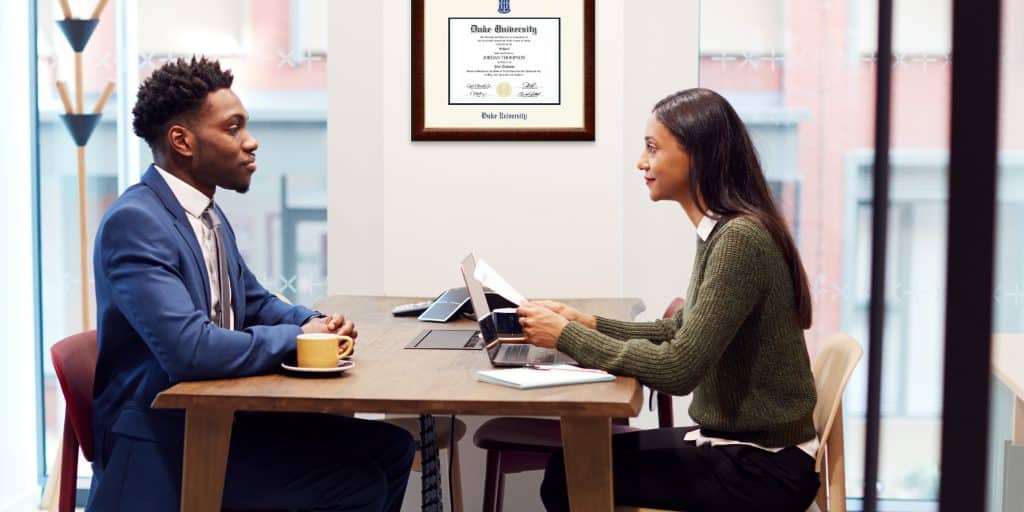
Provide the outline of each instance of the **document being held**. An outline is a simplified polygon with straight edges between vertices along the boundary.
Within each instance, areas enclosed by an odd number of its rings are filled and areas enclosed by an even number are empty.
[[[513,287],[482,259],[477,259],[475,270],[473,273],[474,277],[484,286],[489,288],[503,297],[517,305],[521,305],[526,299],[522,294]]]

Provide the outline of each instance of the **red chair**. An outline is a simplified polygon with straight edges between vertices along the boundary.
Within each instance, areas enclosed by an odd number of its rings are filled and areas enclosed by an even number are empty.
[[[96,330],[91,330],[67,337],[51,347],[51,359],[66,402],[62,449],[59,480],[59,512],[74,512],[75,505],[79,447],[87,461],[92,462],[94,457],[92,423],[92,396],[98,349]]]
[[[78,454],[79,447],[87,461],[93,462],[94,458],[93,436],[92,425],[94,379],[98,356],[97,331],[91,330],[67,337],[51,347],[51,359],[66,402],[65,419],[60,467],[58,512],[75,512]],[[228,508],[223,512],[231,512]]]
[[[485,422],[474,434],[474,445],[487,451],[484,494],[482,512],[501,512],[502,508],[505,475],[544,469],[550,456],[562,447],[559,420],[533,418],[500,417]],[[674,426],[671,396],[657,391],[659,427],[666,428]],[[670,304],[663,314],[663,318],[672,317],[684,304],[684,299],[677,297]],[[612,423],[612,434],[639,430],[634,427]]]

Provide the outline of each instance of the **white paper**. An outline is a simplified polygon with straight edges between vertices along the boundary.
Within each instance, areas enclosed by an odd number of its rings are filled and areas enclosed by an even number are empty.
[[[476,372],[477,380],[493,384],[497,384],[522,389],[599,382],[613,381],[616,377],[606,372],[584,370],[574,367],[567,367],[558,370],[562,365],[548,367],[554,369],[546,370],[540,370],[524,368],[492,370],[481,370]]]
[[[474,276],[483,286],[487,287],[518,306],[527,299],[506,281],[489,265],[483,259],[477,259]]]

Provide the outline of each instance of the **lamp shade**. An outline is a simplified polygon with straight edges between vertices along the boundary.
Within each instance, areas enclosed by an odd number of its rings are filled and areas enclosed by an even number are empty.
[[[94,31],[99,21],[98,19],[64,19],[56,21],[72,48],[76,52],[82,52]]]
[[[61,118],[71,135],[77,146],[81,147],[86,145],[102,114],[71,114],[69,115],[60,115]]]

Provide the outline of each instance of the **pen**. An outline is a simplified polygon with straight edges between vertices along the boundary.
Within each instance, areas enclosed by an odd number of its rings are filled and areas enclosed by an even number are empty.
[[[549,371],[571,371],[595,373],[608,373],[602,370],[595,369],[572,367],[561,367],[555,368],[553,367],[529,363],[523,366],[530,369]]]

